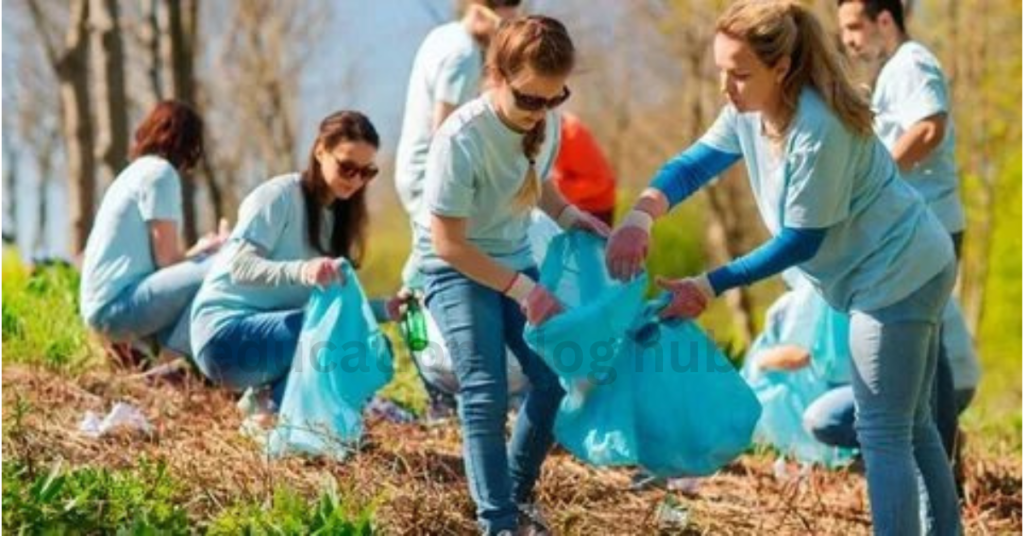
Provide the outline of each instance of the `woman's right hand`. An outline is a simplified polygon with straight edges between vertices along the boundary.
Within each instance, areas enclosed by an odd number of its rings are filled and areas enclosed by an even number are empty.
[[[606,266],[611,276],[621,281],[627,281],[632,279],[644,269],[649,246],[650,236],[648,231],[639,226],[624,224],[615,230],[612,234],[606,249]]]
[[[560,313],[564,310],[560,302],[546,289],[542,286],[538,284],[530,292],[521,304],[523,308],[528,322],[532,325],[539,326],[552,317]]]
[[[208,233],[199,238],[195,244],[186,252],[186,257],[192,257],[197,255],[216,252],[230,237],[231,229],[229,222],[225,218],[221,218],[219,222],[217,231]]]
[[[339,261],[326,257],[319,257],[304,262],[301,271],[301,277],[303,285],[312,286],[326,286],[331,283],[336,282],[343,284],[345,283],[344,274],[340,269]]]

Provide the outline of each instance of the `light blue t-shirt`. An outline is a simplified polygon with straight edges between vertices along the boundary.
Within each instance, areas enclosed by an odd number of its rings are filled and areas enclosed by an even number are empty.
[[[457,107],[467,102],[479,94],[483,64],[482,51],[462,23],[457,21],[436,28],[430,32],[420,47],[415,58],[409,81],[401,134],[397,150],[395,176],[397,192],[404,207],[409,214],[415,214],[422,194],[427,155],[433,135],[434,111],[437,103],[446,103]]]
[[[423,202],[414,217],[414,251],[421,260],[420,268],[425,271],[449,266],[436,255],[431,241],[430,230],[432,214],[467,219],[467,239],[474,245],[510,269],[522,270],[534,265],[528,238],[530,210],[516,210],[513,201],[526,177],[529,164],[522,147],[523,135],[514,131],[504,124],[498,116],[489,92],[457,109],[443,124],[436,136],[429,153]],[[547,112],[545,140],[536,159],[536,171],[543,180],[549,175],[557,152],[560,127],[558,114]]]
[[[923,285],[953,261],[952,245],[947,233],[916,192],[901,179],[888,151],[875,136],[859,136],[847,129],[812,89],[804,89],[780,155],[775,155],[763,131],[759,113],[739,113],[732,105],[727,106],[701,141],[719,150],[743,155],[751,187],[764,223],[774,236],[784,227],[828,229],[816,256],[797,266],[835,309],[870,311],[895,303]]]
[[[271,179],[258,187],[245,198],[240,207],[238,221],[223,251],[217,256],[194,301],[192,316],[192,341],[194,356],[198,354],[215,333],[235,318],[258,312],[304,308],[312,291],[311,287],[299,285],[263,286],[237,284],[231,277],[231,262],[242,241],[255,245],[267,260],[276,261],[308,260],[323,255],[309,242],[305,200],[302,192],[299,174],[288,174]],[[333,219],[329,211],[324,210],[322,219],[321,242],[327,243]]]
[[[877,79],[871,103],[875,113],[875,130],[882,142],[891,150],[911,126],[938,113],[947,113],[945,136],[931,154],[912,169],[902,174],[903,178],[919,192],[950,234],[962,231],[965,225],[964,211],[959,194],[959,183],[955,158],[955,136],[947,81],[936,58],[921,44],[909,40],[901,45],[883,67]]]
[[[180,178],[172,164],[158,156],[143,156],[136,159],[116,177],[105,194],[95,219],[84,253],[80,291],[81,313],[87,324],[92,324],[103,307],[110,303],[126,288],[140,281],[158,269],[154,261],[148,223],[157,220],[171,221],[182,227],[182,199]]]

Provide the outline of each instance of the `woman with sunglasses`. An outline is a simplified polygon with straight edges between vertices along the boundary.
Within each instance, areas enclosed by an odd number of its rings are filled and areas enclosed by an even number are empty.
[[[305,306],[314,286],[323,286],[340,281],[342,259],[358,267],[364,251],[367,222],[366,186],[379,172],[374,162],[379,144],[378,134],[369,119],[357,111],[340,111],[323,119],[305,171],[274,177],[251,192],[240,207],[238,224],[195,299],[192,321],[192,341],[198,367],[209,379],[236,390],[270,388],[271,399],[260,404],[257,424],[266,425],[282,397],[287,375],[296,352]],[[388,302],[392,314],[397,303]]]
[[[216,251],[226,236],[226,223],[222,223],[220,233],[205,236],[187,251],[181,242],[182,205],[181,180],[203,156],[203,119],[187,104],[171,100],[158,103],[136,130],[131,164],[118,175],[104,196],[84,252],[80,290],[81,315],[89,327],[114,342],[130,342],[154,336],[163,347],[183,355],[190,355],[187,326],[189,306],[210,266],[209,254]]]
[[[487,534],[514,533],[518,527],[546,530],[531,504],[534,485],[551,442],[554,418],[564,393],[554,373],[524,344],[524,323],[540,324],[561,310],[555,298],[538,283],[527,234],[531,211],[536,205],[566,228],[575,227],[606,235],[608,226],[565,202],[552,183],[540,181],[550,172],[558,147],[558,116],[550,111],[568,99],[567,79],[574,67],[575,49],[565,27],[556,20],[538,15],[504,22],[490,45],[485,67],[491,90],[456,110],[440,127],[428,154],[424,197],[414,221],[414,240],[425,282],[426,303],[443,336],[459,382],[459,415],[462,422],[464,462],[480,528]],[[524,399],[508,446],[505,437],[507,403],[506,346],[516,355],[532,386]]]

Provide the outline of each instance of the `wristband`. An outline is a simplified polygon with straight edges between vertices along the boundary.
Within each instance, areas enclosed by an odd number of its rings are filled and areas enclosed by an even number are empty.
[[[645,211],[637,209],[633,209],[626,217],[623,221],[620,227],[636,227],[649,234],[654,222],[653,217]]]
[[[581,211],[575,206],[571,204],[567,204],[559,213],[556,219],[558,226],[564,230],[567,230],[573,228],[582,216]]]
[[[511,281],[509,285],[504,292],[504,294],[518,303],[523,303],[538,284],[534,281],[521,273],[517,273]]]

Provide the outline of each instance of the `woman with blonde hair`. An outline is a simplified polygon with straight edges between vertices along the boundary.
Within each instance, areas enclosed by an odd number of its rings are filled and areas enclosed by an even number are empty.
[[[758,209],[773,237],[758,249],[726,265],[697,276],[659,282],[674,298],[662,315],[694,317],[702,313],[715,296],[741,285],[749,285],[795,265],[832,307],[851,314],[850,345],[854,363],[853,384],[857,410],[856,427],[865,460],[874,529],[877,534],[915,534],[920,532],[916,470],[921,472],[928,494],[932,528],[938,534],[958,534],[960,518],[952,473],[929,409],[929,396],[937,362],[940,319],[955,278],[953,247],[948,235],[918,195],[904,182],[884,145],[873,135],[871,109],[849,80],[837,51],[812,13],[795,1],[743,0],[730,6],[717,22],[713,56],[721,72],[722,91],[729,101],[706,135],[661,169],[610,240],[606,262],[615,276],[628,279],[643,267],[653,221],[733,164],[743,158]]]

